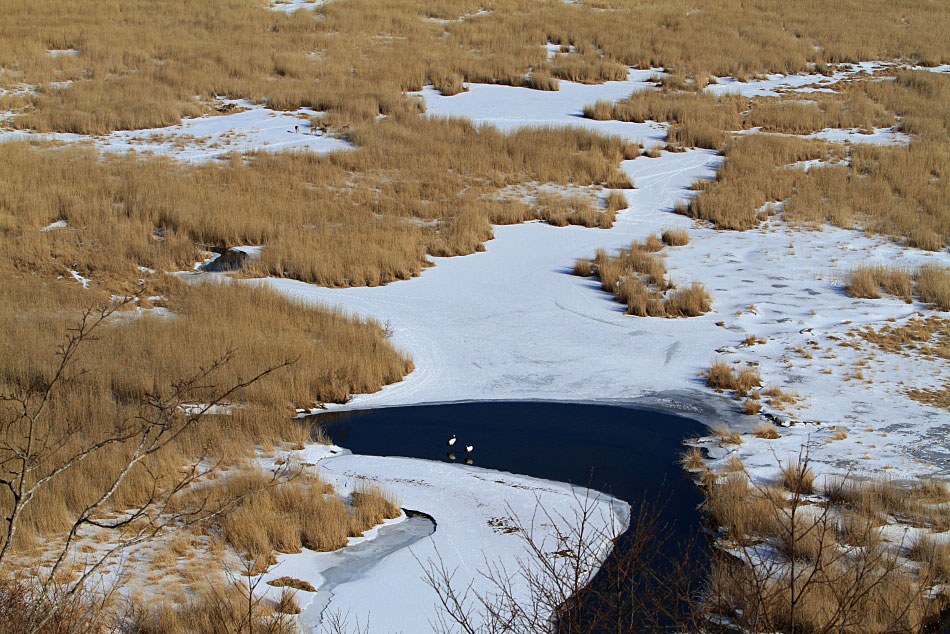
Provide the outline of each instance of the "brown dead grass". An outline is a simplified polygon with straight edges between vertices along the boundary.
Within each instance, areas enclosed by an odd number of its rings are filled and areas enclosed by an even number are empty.
[[[683,246],[689,243],[690,240],[688,231],[684,229],[664,229],[662,235],[662,240],[664,244],[675,247],[678,246]]]
[[[596,208],[593,200],[588,196],[576,194],[571,196],[563,196],[558,194],[542,193],[537,196],[538,214],[539,218],[555,226],[577,225],[589,227],[611,228],[616,215],[616,209],[611,208],[608,201],[608,206],[606,210],[600,210]]]
[[[793,493],[809,495],[815,492],[815,476],[813,471],[805,464],[801,462],[794,463],[790,463],[781,468],[782,476],[782,486],[787,490]]]
[[[912,296],[912,288],[911,277],[907,271],[893,267],[879,266],[864,266],[856,269],[849,274],[845,287],[848,294],[853,297],[876,299],[882,297],[882,291],[910,302]]]
[[[681,456],[681,462],[686,469],[691,472],[701,471],[706,467],[704,458],[701,451],[698,447],[692,446]]]
[[[944,8],[925,7],[907,0],[869,5],[856,22],[844,8],[802,0],[790,4],[772,0],[752,8],[719,4],[714,11],[691,12],[683,0],[637,5],[528,5],[510,0],[496,3],[489,14],[466,20],[474,6],[461,0],[441,2],[438,8],[400,1],[382,5],[365,0],[331,4],[289,15],[267,11],[262,3],[226,2],[163,6],[142,2],[124,3],[120,12],[110,1],[91,7],[77,0],[61,0],[39,9],[24,0],[10,4],[0,35],[0,66],[9,70],[2,82],[40,84],[41,92],[30,100],[36,109],[24,123],[44,129],[94,131],[163,125],[203,107],[201,101],[220,93],[291,109],[306,105],[329,111],[348,121],[387,113],[404,101],[402,91],[419,89],[428,81],[452,93],[465,82],[485,82],[553,88],[548,77],[584,82],[625,79],[628,65],[677,69],[662,81],[666,88],[695,94],[711,74],[745,78],[760,72],[796,72],[827,63],[872,59],[913,59],[929,65],[949,61],[943,43],[949,18]],[[544,43],[574,44],[574,51],[546,59]],[[50,57],[47,49],[76,48],[79,56]],[[74,80],[74,84],[58,90],[48,83],[57,80]],[[429,22],[433,13],[454,23]]]
[[[336,550],[346,545],[348,537],[358,536],[384,520],[398,516],[400,510],[388,495],[376,487],[360,487],[354,495],[351,506],[333,493],[331,488],[314,475],[299,475],[295,480],[274,485],[272,476],[246,466],[237,473],[191,493],[189,497],[199,497],[211,501],[241,499],[240,505],[204,529],[218,531],[226,543],[251,559],[269,558],[273,552],[298,553],[303,548],[318,551]]]
[[[931,535],[921,534],[916,537],[908,549],[908,556],[912,559],[919,562],[929,569],[936,580],[946,583],[950,580],[950,542]]]
[[[287,576],[284,576],[267,582],[268,585],[275,587],[289,587],[298,590],[308,592],[316,592],[316,588],[311,584],[309,582]]]
[[[860,515],[881,522],[886,522],[890,516],[919,527],[928,527],[943,531],[950,527],[950,495],[944,482],[923,479],[909,486],[884,478],[879,477],[870,479],[841,478],[829,480],[823,487],[824,493],[831,503],[847,508]]]
[[[572,273],[577,276],[586,277],[592,276],[593,271],[593,264],[589,258],[577,258],[574,263]]]
[[[644,317],[692,317],[702,315],[711,309],[712,299],[703,284],[694,282],[687,286],[675,288],[668,278],[663,260],[655,254],[664,248],[664,243],[658,235],[652,234],[641,242],[635,242],[615,256],[609,256],[603,248],[597,251],[589,270],[600,279],[602,290],[613,293],[617,300],[627,306],[626,314]],[[575,264],[575,274],[583,274],[589,266],[579,259]]]
[[[758,438],[772,440],[777,439],[781,436],[773,424],[766,422],[756,428],[753,434]]]
[[[678,288],[668,293],[663,305],[668,315],[674,317],[693,317],[702,315],[710,311],[712,304],[711,296],[702,283],[692,282],[688,287]]]
[[[252,623],[248,624],[248,603],[246,586],[238,582],[217,582],[210,579],[207,585],[180,605],[164,602],[156,606],[143,608],[130,625],[143,634],[191,634],[198,632],[205,634],[229,634],[250,629],[261,634],[290,634],[297,631],[296,624],[276,613],[272,606],[262,601],[252,605],[251,615]]]
[[[924,265],[917,273],[915,277],[917,291],[922,301],[930,304],[936,309],[942,311],[950,311],[950,269],[934,265]]]

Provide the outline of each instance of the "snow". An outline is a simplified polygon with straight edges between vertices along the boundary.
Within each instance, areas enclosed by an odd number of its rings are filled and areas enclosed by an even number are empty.
[[[90,284],[91,280],[82,276],[76,271],[71,269],[68,271],[71,276],[85,288],[88,289]]]
[[[305,9],[312,10],[326,3],[326,0],[273,0],[270,4],[269,8],[275,11],[279,11],[291,14],[300,9]]]
[[[765,134],[798,138],[822,140],[835,143],[845,143],[883,145],[906,145],[910,143],[910,136],[891,127],[863,130],[859,128],[844,129],[838,128],[827,128],[811,134],[795,135],[786,133],[766,132],[759,126],[742,130],[734,131],[730,134]]]
[[[582,118],[583,106],[599,100],[617,101],[629,97],[633,92],[651,87],[650,77],[657,73],[657,69],[631,70],[627,80],[608,82],[598,85],[588,85],[560,80],[558,91],[539,91],[526,88],[497,85],[469,84],[469,91],[449,97],[444,96],[428,85],[419,94],[425,98],[427,116],[465,116],[477,123],[487,123],[506,131],[527,126],[569,126],[582,127],[605,134],[619,135],[647,146],[656,145],[665,139],[667,124],[650,122],[640,123],[613,121],[598,121]]]
[[[904,133],[895,130],[891,127],[886,128],[875,128],[866,132],[859,129],[839,129],[827,128],[819,132],[805,136],[805,138],[812,138],[841,143],[861,143],[877,145],[905,145],[910,143],[911,137]]]
[[[68,222],[62,219],[51,223],[39,231],[43,232],[47,232],[68,227]]]
[[[88,142],[103,152],[125,153],[130,151],[149,152],[193,163],[200,163],[224,157],[230,152],[271,151],[285,151],[292,150],[324,153],[351,148],[350,143],[316,132],[305,117],[319,115],[315,110],[305,108],[292,112],[277,111],[242,100],[224,100],[222,104],[231,104],[243,110],[229,114],[210,115],[182,120],[181,124],[168,127],[116,132],[99,136],[60,133],[50,134],[39,134],[28,131],[0,131],[0,142],[23,140],[38,137],[67,142]],[[295,132],[295,126],[299,126],[299,133]]]

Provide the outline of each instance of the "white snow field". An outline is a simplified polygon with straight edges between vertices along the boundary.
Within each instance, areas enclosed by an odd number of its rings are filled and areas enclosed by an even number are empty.
[[[61,133],[41,134],[28,131],[4,130],[0,127],[0,142],[38,138],[67,142],[88,142],[102,152],[126,153],[132,151],[152,153],[191,163],[201,163],[228,156],[231,152],[244,153],[255,151],[283,151],[296,150],[323,153],[351,148],[351,144],[313,129],[306,117],[319,115],[315,110],[305,108],[292,112],[277,111],[243,100],[222,100],[222,105],[234,105],[239,111],[228,114],[208,115],[184,120],[178,125],[159,128],[115,132],[97,136]]]

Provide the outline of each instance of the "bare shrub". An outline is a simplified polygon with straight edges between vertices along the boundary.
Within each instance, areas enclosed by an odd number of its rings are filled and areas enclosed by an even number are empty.
[[[300,614],[301,609],[296,599],[296,593],[292,590],[288,588],[284,588],[281,593],[280,597],[276,606],[275,607],[275,611],[281,614],[295,615]]]

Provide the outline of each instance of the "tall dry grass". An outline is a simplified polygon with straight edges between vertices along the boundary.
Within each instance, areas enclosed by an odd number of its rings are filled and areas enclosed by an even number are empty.
[[[539,72],[554,79],[591,82],[626,78],[626,66],[661,66],[676,71],[667,86],[696,90],[710,74],[744,78],[760,72],[797,72],[829,63],[877,59],[911,59],[928,65],[950,61],[943,45],[950,18],[946,7],[905,1],[865,3],[859,21],[841,7],[810,0],[769,0],[750,8],[731,1],[697,12],[684,0],[605,7],[560,3],[527,4],[512,0],[498,0],[489,13],[467,19],[474,7],[466,0],[445,0],[435,12],[452,22],[433,22],[433,7],[400,0],[382,4],[365,0],[335,3],[287,15],[239,0],[160,3],[108,0],[91,6],[77,0],[59,0],[40,7],[26,0],[10,1],[0,33],[0,82],[6,85],[22,82],[40,85],[33,111],[20,124],[40,129],[99,133],[118,128],[163,125],[201,110],[214,94],[263,101],[283,110],[312,105],[350,122],[390,112],[405,101],[401,93],[431,82],[452,92],[468,81],[552,87],[547,81],[530,80]],[[546,59],[545,42],[574,46],[574,51]],[[78,56],[49,56],[47,50],[78,49]],[[62,89],[49,84],[63,79],[75,82]]]
[[[655,234],[640,242],[635,242],[612,257],[604,249],[599,249],[592,260],[581,258],[574,262],[574,274],[583,276],[594,275],[600,280],[602,290],[613,293],[616,299],[627,306],[627,314],[639,316],[670,317],[692,317],[701,315],[711,310],[712,298],[703,284],[696,282],[678,288],[669,280],[662,258],[655,254],[664,248],[664,242]]]
[[[330,551],[346,546],[348,537],[358,536],[387,519],[397,517],[401,511],[389,495],[377,487],[361,486],[353,495],[351,504],[334,494],[331,487],[312,474],[302,474],[288,482],[271,487],[272,475],[246,465],[238,471],[189,493],[190,497],[197,497],[213,504],[223,504],[229,500],[240,499],[240,504],[226,514],[207,523],[203,529],[219,535],[229,545],[252,561],[269,559],[273,552],[298,553],[304,548],[316,551]]]
[[[915,276],[916,289],[922,301],[932,304],[937,310],[950,311],[950,269],[931,264],[921,267]]]
[[[410,116],[354,128],[350,134],[359,150],[322,157],[307,154],[259,155],[235,164],[185,167],[168,161],[117,157],[101,161],[95,152],[76,148],[45,148],[16,143],[0,145],[0,161],[7,167],[0,176],[0,228],[10,245],[7,256],[19,269],[62,274],[68,265],[97,283],[139,279],[138,266],[161,270],[188,268],[197,257],[196,243],[221,246],[264,245],[263,256],[248,273],[289,277],[330,286],[376,285],[417,275],[428,263],[425,255],[459,255],[475,252],[491,235],[490,223],[520,222],[535,216],[525,203],[500,199],[498,190],[510,185],[537,183],[632,186],[618,168],[620,161],[635,155],[639,148],[622,140],[578,130],[528,129],[506,134],[459,119],[431,120]],[[38,230],[58,219],[68,221],[69,229],[43,233]],[[609,226],[610,213],[586,218],[595,225]]]
[[[878,266],[863,266],[854,270],[849,274],[845,287],[848,294],[853,297],[877,299],[881,297],[883,292],[899,297],[906,300],[910,300],[912,293],[911,276],[905,271],[894,267]]]
[[[850,273],[845,284],[845,290],[851,297],[878,299],[885,293],[899,297],[909,303],[916,294],[922,302],[930,304],[937,310],[945,311],[950,310],[950,269],[932,263],[923,265],[916,271],[909,271],[899,268],[876,265],[871,265],[859,267]]]
[[[950,79],[941,74],[923,71],[897,70],[893,82],[862,79],[843,84],[837,94],[793,93],[778,97],[741,98],[737,96],[718,97],[695,91],[696,84],[664,80],[662,90],[645,90],[617,103],[600,101],[584,108],[588,118],[633,121],[659,120],[669,122],[668,142],[672,147],[695,146],[720,150],[727,159],[713,182],[698,182],[699,196],[677,210],[725,229],[745,230],[756,226],[769,210],[767,204],[781,203],[785,219],[802,224],[830,223],[889,236],[918,248],[938,251],[946,248],[950,231],[950,192],[947,178],[950,147]],[[891,125],[915,138],[908,146],[878,146],[857,143],[847,147],[796,138],[756,135],[730,136],[729,132],[758,127],[765,132],[799,135],[831,128],[857,128],[863,131]],[[825,169],[790,169],[795,163],[819,159],[827,163]]]
[[[336,312],[298,305],[269,290],[217,284],[189,286],[166,277],[158,290],[171,314],[119,311],[79,358],[79,367],[86,371],[49,402],[45,429],[51,443],[67,442],[63,451],[108,435],[140,413],[142,399],[230,352],[234,357],[210,382],[221,387],[288,359],[298,361],[285,370],[266,377],[234,397],[230,414],[212,416],[130,475],[114,499],[119,509],[147,500],[152,482],[146,467],[160,479],[176,477],[181,466],[203,455],[229,462],[242,460],[256,445],[267,447],[282,441],[299,441],[308,430],[290,419],[295,407],[310,407],[321,402],[346,400],[352,393],[372,391],[399,379],[412,368],[411,362],[389,345],[379,324],[357,321]],[[86,290],[71,280],[46,280],[42,276],[7,274],[0,288],[0,323],[7,336],[0,343],[0,389],[10,394],[47,381],[55,368],[54,352],[66,327],[72,325],[89,302],[109,300],[102,293]],[[126,448],[117,446],[94,464],[83,463],[68,480],[55,479],[47,492],[32,503],[20,533],[25,544],[33,537],[63,529],[77,510],[98,496],[120,465]],[[7,415],[12,404],[5,404],[1,415]],[[191,395],[201,403],[202,390]],[[8,498],[0,498],[0,505],[10,504]]]

